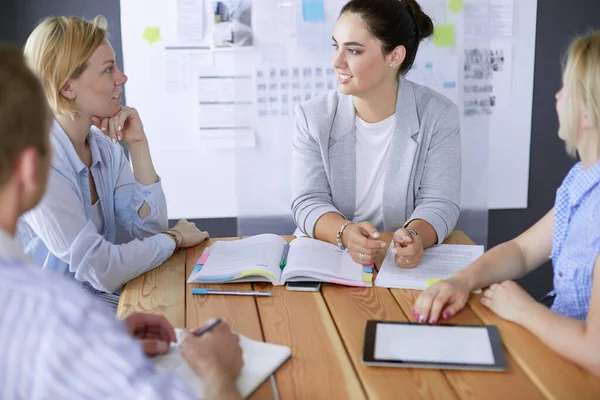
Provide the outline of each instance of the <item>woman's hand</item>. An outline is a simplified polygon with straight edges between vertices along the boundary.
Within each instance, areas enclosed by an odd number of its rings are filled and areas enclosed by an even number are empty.
[[[349,251],[349,253],[354,261],[363,265],[372,265],[375,261],[377,253],[382,249],[386,247],[386,243],[379,239],[380,235],[376,228],[370,223],[370,222],[351,223],[345,228],[342,235],[342,242]]]
[[[424,249],[422,240],[419,236],[414,234],[405,228],[401,228],[396,231],[393,236],[394,244],[392,251],[395,255],[395,264],[402,268],[414,268],[422,258]]]
[[[130,145],[138,143],[142,143],[147,140],[144,131],[142,122],[136,109],[122,105],[120,109],[114,116],[108,118],[92,117],[92,123],[99,128],[100,128],[103,133],[111,138],[114,144],[122,140],[125,144]]]

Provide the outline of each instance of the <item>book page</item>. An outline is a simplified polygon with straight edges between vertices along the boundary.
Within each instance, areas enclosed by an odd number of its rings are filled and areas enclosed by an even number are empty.
[[[240,375],[235,384],[243,398],[248,396],[282,365],[291,357],[291,351],[289,347],[251,340],[239,334],[242,351],[243,365]],[[204,398],[204,384],[202,380],[188,364],[182,356],[180,350],[180,344],[187,334],[183,329],[176,329],[178,342],[171,345],[170,353],[151,358],[159,372],[174,370],[184,379],[193,390],[198,398]]]
[[[280,275],[279,265],[286,242],[279,235],[265,234],[234,241],[220,241],[215,243],[206,250],[209,254],[208,258],[197,277],[234,275],[243,272],[247,273],[254,270],[267,272],[278,280]]]
[[[451,277],[456,272],[466,267],[476,259],[483,254],[483,246],[469,245],[441,245],[427,249],[418,265],[412,269],[404,269],[395,265],[394,255],[391,251],[394,242],[392,242],[376,278],[375,285],[381,287],[414,289],[425,290],[431,282]]]
[[[306,238],[298,238],[291,242],[287,264],[282,274],[283,281],[297,277],[305,277],[323,281],[331,281],[335,280],[350,281],[357,283],[362,283],[362,277],[363,269],[362,265],[355,263],[347,252],[341,250],[335,245],[318,240]]]

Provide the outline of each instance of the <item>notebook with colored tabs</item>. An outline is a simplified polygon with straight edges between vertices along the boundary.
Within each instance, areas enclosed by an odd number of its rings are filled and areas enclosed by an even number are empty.
[[[239,392],[245,398],[249,396],[291,357],[291,351],[289,347],[251,340],[239,334],[242,351],[243,366],[236,383]],[[174,370],[183,378],[194,391],[198,398],[204,398],[204,385],[202,380],[194,371],[183,358],[180,352],[180,344],[184,336],[183,330],[176,329],[178,342],[171,345],[170,353],[151,358],[158,371]]]
[[[430,248],[424,251],[423,257],[415,268],[409,269],[401,268],[395,265],[395,256],[391,251],[393,242],[389,248],[375,281],[375,285],[380,287],[424,290],[429,286],[442,279],[447,279],[460,270],[465,268],[476,259],[483,254],[484,250],[483,246],[471,245],[454,245],[444,244]]]
[[[309,238],[297,238],[289,244],[280,236],[271,234],[263,234],[235,241],[219,241],[210,246],[198,260],[187,282],[192,283],[258,282],[270,282],[275,285],[282,285],[287,282],[300,281],[318,281],[352,286],[371,287],[373,275],[372,267],[366,267],[354,262],[347,251],[342,251],[336,245]]]

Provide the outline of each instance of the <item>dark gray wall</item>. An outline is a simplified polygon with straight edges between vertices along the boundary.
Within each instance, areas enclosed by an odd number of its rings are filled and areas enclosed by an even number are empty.
[[[592,28],[600,29],[600,0],[538,0],[534,90],[529,182],[529,199],[528,208],[524,210],[504,210],[490,211],[488,245],[493,246],[510,239],[527,229],[552,208],[556,189],[575,161],[566,156],[563,143],[557,137],[558,125],[554,103],[554,94],[560,87],[560,59],[568,44],[573,37]],[[120,11],[119,0],[0,0],[0,39],[22,46],[31,30],[40,19],[49,15],[74,15],[91,18],[98,14],[106,16],[110,24],[111,41],[115,50],[119,64],[122,68],[122,52],[120,32]],[[548,264],[520,281],[529,292],[538,297],[551,289],[552,267]],[[210,231],[212,236],[233,236],[237,233],[235,219],[217,220],[195,220],[201,228]]]
[[[569,158],[566,154],[564,143],[557,137],[558,121],[555,109],[555,94],[561,84],[561,59],[573,37],[593,29],[600,29],[600,0],[538,0],[536,39],[533,107],[531,141],[528,201],[528,208],[524,210],[498,210],[489,212],[489,227],[488,246],[494,246],[516,236],[531,226],[552,208],[556,191],[569,170],[577,160]],[[519,281],[534,296],[539,297],[552,288],[552,264],[548,263]]]

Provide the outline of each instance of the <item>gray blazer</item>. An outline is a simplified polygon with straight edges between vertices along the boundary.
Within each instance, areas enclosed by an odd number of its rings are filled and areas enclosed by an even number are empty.
[[[389,162],[384,178],[383,213],[384,225],[376,228],[382,231],[394,231],[415,219],[422,219],[434,226],[440,244],[455,227],[460,211],[459,205],[461,174],[461,150],[458,108],[447,98],[430,89],[401,78],[397,97],[396,126],[390,149]],[[355,112],[352,97],[332,91],[307,101],[296,107],[296,130],[293,140],[293,193],[292,211],[296,226],[307,235],[313,237],[316,222],[324,213],[335,212],[352,221],[354,215],[356,190],[356,159]]]

